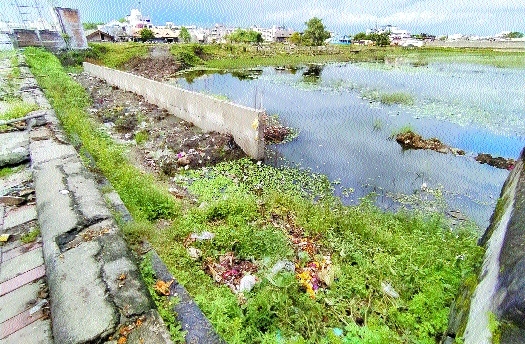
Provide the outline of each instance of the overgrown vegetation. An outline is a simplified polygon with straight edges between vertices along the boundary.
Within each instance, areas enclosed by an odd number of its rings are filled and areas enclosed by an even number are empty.
[[[26,48],[25,53],[26,59],[39,83],[55,110],[64,128],[69,135],[71,141],[76,147],[84,158],[108,178],[134,216],[151,220],[172,217],[179,212],[179,206],[167,191],[156,184],[151,176],[144,175],[127,161],[123,148],[114,145],[104,131],[98,130],[86,114],[86,109],[90,102],[89,98],[84,89],[70,78],[64,71],[59,62],[52,54],[36,48]]]
[[[151,259],[150,255],[146,255],[140,264],[140,268],[141,274],[151,296],[156,306],[158,311],[167,327],[172,339],[175,343],[185,343],[185,336],[186,332],[182,330],[180,322],[176,319],[176,315],[173,310],[173,305],[179,301],[175,298],[163,295],[159,295],[159,292],[155,288],[157,280],[151,264]]]
[[[4,178],[12,175],[22,170],[24,167],[22,164],[21,166],[11,167],[4,167],[0,168],[0,178]]]
[[[381,343],[403,343],[407,342],[434,343],[446,328],[449,308],[462,278],[472,273],[481,259],[482,251],[476,244],[476,235],[473,226],[451,230],[442,216],[415,212],[385,213],[375,207],[371,198],[362,200],[359,206],[348,208],[332,197],[332,186],[325,177],[287,168],[277,169],[243,160],[219,164],[214,168],[189,173],[179,178],[181,185],[186,186],[199,198],[201,206],[190,210],[168,228],[148,233],[148,237],[174,271],[176,276],[196,298],[202,308],[228,342],[272,342],[279,338],[286,342],[306,341],[320,343],[338,341]],[[202,265],[209,260],[217,260],[230,252],[239,259],[257,263],[260,282],[241,301],[224,286],[217,288],[212,278],[201,271]],[[309,290],[303,274],[308,266],[325,264],[326,272],[317,290]],[[191,233],[214,232],[213,240],[198,241],[188,246],[187,239]],[[295,272],[281,270],[275,274],[275,267],[282,261],[293,262]],[[202,257],[194,261],[187,255],[190,248],[198,249]],[[297,238],[313,251],[303,250],[294,244]],[[333,336],[334,329],[341,330],[341,337]]]
[[[54,107],[70,138],[90,165],[107,176],[138,222],[126,228],[128,238],[137,242],[146,239],[151,242],[178,281],[186,287],[222,337],[229,343],[437,343],[447,325],[449,307],[463,279],[474,274],[481,261],[483,251],[476,243],[476,230],[472,224],[451,228],[442,214],[413,211],[386,213],[374,206],[373,196],[363,199],[358,206],[344,206],[333,194],[333,186],[326,177],[291,168],[274,168],[245,159],[224,163],[179,175],[175,180],[198,199],[197,203],[186,202],[181,206],[149,176],[144,175],[126,160],[122,150],[89,120],[85,110],[90,101],[82,87],[72,81],[52,55],[37,49],[26,49],[27,61]],[[222,274],[213,273],[214,265],[228,257],[242,266],[251,266],[258,280],[251,291],[238,292],[238,286],[224,283],[231,274],[238,276],[241,272],[231,269]],[[228,55],[228,45],[201,48],[199,58],[206,64],[213,60],[212,49]],[[154,222],[160,218],[170,219],[161,223]]]
[[[37,110],[38,106],[35,104],[31,104],[24,102],[20,100],[12,100],[8,102],[8,108],[6,112],[0,112],[0,122],[5,121],[21,118],[25,116],[32,111]],[[4,125],[0,125],[0,131],[3,131],[9,128],[8,126]]]
[[[312,63],[349,62],[380,62],[397,57],[402,57],[417,64],[421,61],[429,62],[444,60],[448,61],[486,64],[504,68],[509,67],[525,68],[525,62],[522,52],[508,51],[495,51],[491,49],[468,49],[425,47],[414,50],[408,50],[401,47],[374,47],[354,45],[330,45],[317,47],[301,45],[295,46],[279,43],[256,45],[242,43],[236,44],[205,44],[191,43],[187,44],[174,44],[170,46],[171,53],[180,61],[184,62],[185,69],[196,66],[214,69],[228,70],[266,66],[280,66],[295,67]],[[149,48],[149,44],[137,43],[91,43],[90,46],[98,56],[95,61],[109,67],[121,68],[130,58],[145,56]]]

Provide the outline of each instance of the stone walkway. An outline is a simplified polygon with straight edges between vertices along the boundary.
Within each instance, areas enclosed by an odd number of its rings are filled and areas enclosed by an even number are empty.
[[[0,233],[6,241],[0,248],[0,343],[51,343],[51,330],[49,316],[49,304],[43,257],[42,240],[39,234],[34,191],[30,169],[28,164],[23,164],[20,171],[8,177],[0,179]],[[4,140],[4,135],[0,135],[0,142]],[[29,234],[34,234],[34,238],[30,238]],[[24,137],[24,132],[19,135]]]
[[[6,175],[0,178],[0,343],[171,343],[170,336],[149,295],[133,257],[120,233],[112,214],[112,209],[123,206],[117,193],[111,192],[103,195],[94,175],[87,171],[74,148],[65,139],[52,109],[26,67],[21,65],[22,80],[20,95],[24,101],[37,104],[40,109],[31,114],[42,116],[27,121],[11,132],[0,132],[0,167]]]

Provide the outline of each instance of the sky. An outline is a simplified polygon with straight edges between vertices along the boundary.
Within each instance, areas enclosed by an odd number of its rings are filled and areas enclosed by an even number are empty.
[[[158,0],[36,0],[43,3],[51,3],[55,6],[74,8],[78,8],[83,22],[104,22],[125,17],[133,7],[140,9],[143,15],[149,15],[155,25],[162,25],[169,21],[179,25],[193,25],[209,27],[217,23],[238,27],[284,25],[298,31],[304,30],[306,21],[313,17],[319,17],[328,30],[341,34],[353,34],[377,26],[390,24],[414,33],[443,34],[454,34],[458,33],[483,36],[496,34],[505,31],[514,31],[525,32],[525,0],[392,0],[388,1],[374,0],[251,0],[228,0],[216,1],[182,0],[176,1]],[[33,3],[35,0],[0,0],[0,21],[8,19],[13,16],[14,3]]]

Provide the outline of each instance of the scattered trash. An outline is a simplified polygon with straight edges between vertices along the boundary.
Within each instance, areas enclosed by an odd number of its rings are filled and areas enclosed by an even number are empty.
[[[332,330],[334,334],[335,335],[339,337],[342,337],[343,335],[344,334],[342,329],[338,328],[333,328]]]
[[[315,261],[315,260],[308,263],[305,267],[297,269],[296,277],[301,285],[301,286],[305,288],[307,294],[313,299],[316,297],[316,292],[322,287],[329,287],[333,281],[334,277],[334,273],[331,265],[331,261],[329,256],[323,256],[322,262]]]
[[[293,262],[284,260],[281,260],[274,264],[274,265],[271,270],[270,275],[272,277],[281,271],[285,270],[286,271],[295,272],[295,266]]]
[[[382,282],[381,284],[382,290],[384,293],[391,297],[395,298],[399,298],[399,295],[390,284],[386,282]]]
[[[437,152],[446,154],[449,153],[456,155],[465,155],[465,151],[457,148],[454,148],[444,144],[437,138],[423,139],[422,136],[411,131],[410,131],[400,133],[395,136],[395,140],[405,149],[423,149],[432,150]]]
[[[218,283],[227,285],[231,289],[233,293],[239,293],[241,281],[246,275],[252,275],[257,272],[258,268],[255,264],[249,261],[246,261],[235,258],[233,252],[229,252],[219,257],[219,261],[218,263],[212,258],[208,257],[204,264],[205,272],[207,273]],[[243,287],[249,286],[251,277],[248,277],[245,281]]]
[[[64,189],[59,191],[61,193],[59,194],[65,195],[69,194],[69,190]]]
[[[188,247],[187,250],[188,254],[192,259],[197,260],[202,257],[202,251],[198,249],[193,247]]]
[[[190,236],[190,239],[199,240],[210,240],[214,238],[215,236],[215,234],[207,231],[205,231],[200,234],[194,233],[193,232]]]
[[[513,159],[508,159],[501,157],[493,157],[493,156],[489,154],[479,153],[475,158],[475,160],[482,164],[487,164],[494,167],[502,169],[512,170],[517,162]]]
[[[32,316],[46,306],[48,303],[47,299],[40,299],[29,311],[29,315]]]
[[[9,240],[10,234],[0,234],[0,242],[7,242]]]
[[[248,292],[252,290],[255,285],[257,281],[256,277],[254,275],[248,274],[244,276],[240,279],[238,291],[241,292]]]

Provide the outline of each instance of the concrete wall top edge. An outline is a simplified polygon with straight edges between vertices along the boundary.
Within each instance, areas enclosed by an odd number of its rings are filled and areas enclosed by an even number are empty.
[[[142,76],[123,71],[117,70],[118,72],[128,74],[133,76],[144,80],[150,82],[158,83],[160,87],[160,85],[164,87],[171,87],[175,88],[180,91],[189,94],[196,95],[210,99],[217,102],[223,103],[227,103],[233,106],[244,109],[257,112],[258,113],[264,114],[266,113],[265,109],[257,109],[247,106],[242,105],[229,101],[215,98],[212,96],[194,91],[187,90],[172,84],[163,83],[161,82],[146,78]],[[83,62],[84,68],[86,68],[86,66],[91,67],[104,69],[110,71],[116,71],[113,69],[105,66],[97,65],[87,62]]]

